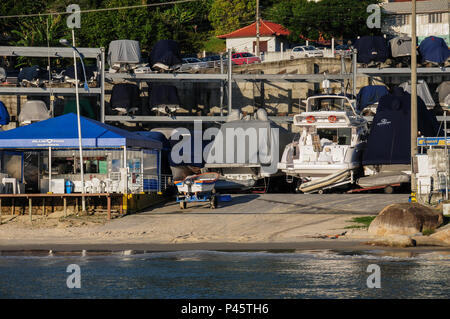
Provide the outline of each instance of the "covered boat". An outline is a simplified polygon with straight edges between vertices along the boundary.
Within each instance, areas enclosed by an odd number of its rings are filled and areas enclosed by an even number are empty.
[[[91,83],[96,80],[96,79],[98,72],[97,68],[94,66],[90,66],[84,65],[84,70],[81,63],[77,61],[77,79],[81,86],[84,82],[89,83]],[[72,64],[63,71],[64,81],[67,82],[71,83],[75,83],[75,68]]]
[[[0,68],[0,82],[5,82],[7,78],[7,74],[5,69],[1,67]]]
[[[278,167],[289,176],[298,178],[298,191],[305,192],[313,192],[346,184],[353,182],[361,167],[361,156],[365,143],[365,139],[368,133],[367,121],[355,111],[354,102],[344,95],[320,95],[307,98],[306,112],[294,116],[294,125],[300,128],[299,137],[285,147],[283,155]]]
[[[21,125],[25,125],[40,121],[46,120],[50,118],[50,114],[44,101],[37,100],[28,100],[23,106],[20,113],[18,118]]]
[[[354,48],[357,49],[357,62],[365,64],[375,64],[384,63],[389,56],[389,49],[387,41],[384,37],[380,36],[363,36],[355,41]]]
[[[48,81],[48,73],[46,70],[42,69],[37,65],[36,65],[29,67],[25,67],[20,70],[18,77],[18,82],[23,86],[31,85],[34,86],[40,86],[46,81]]]
[[[173,40],[160,40],[154,45],[150,54],[149,62],[152,69],[159,71],[172,71],[177,69],[181,66],[182,62],[178,43]]]
[[[436,91],[438,94],[439,103],[443,108],[448,109],[450,106],[450,81],[444,81],[437,87]]]
[[[180,99],[178,93],[177,87],[173,85],[162,84],[156,83],[148,83],[149,99],[149,104],[150,110],[168,115],[174,115],[180,106]]]
[[[222,124],[212,143],[203,151],[207,153],[205,168],[209,171],[217,172],[222,176],[218,182],[216,188],[221,189],[250,189],[257,186],[259,182],[263,183],[266,178],[281,176],[281,172],[278,170],[277,165],[285,145],[291,142],[294,134],[286,130],[268,119],[267,112],[263,109],[259,109],[253,116],[248,115],[243,117],[241,113],[237,110],[231,114],[226,122]]]
[[[411,55],[412,40],[411,37],[405,35],[403,36],[396,37],[390,40],[389,43],[391,49],[391,53],[392,57],[396,58],[401,57],[410,57]]]
[[[386,185],[408,183],[410,180],[410,166],[411,130],[410,126],[411,120],[411,95],[400,87],[396,87],[391,94],[385,95],[380,99],[378,109],[373,121],[367,143],[367,146],[364,152],[362,164],[364,165],[365,176],[358,180],[357,184],[364,188],[369,187],[375,187],[381,185]],[[418,126],[419,136],[438,136],[439,132],[439,125],[434,115],[426,107],[422,99],[418,96]]]
[[[444,39],[435,36],[431,36],[426,38],[421,42],[419,47],[419,51],[421,58],[421,62],[425,63],[429,62],[434,63],[441,65],[444,65],[447,60],[449,59],[450,55],[450,50]]]
[[[435,107],[435,103],[428,86],[426,82],[423,80],[418,80],[417,83],[417,92],[418,96],[422,99],[428,109],[432,109]],[[399,87],[400,87],[405,91],[410,94],[411,92],[411,85],[410,81],[400,83]]]
[[[357,96],[356,105],[356,109],[359,114],[366,116],[375,115],[378,104],[380,98],[385,95],[389,93],[388,88],[383,85],[369,85],[361,88]]]
[[[116,40],[110,42],[107,60],[110,67],[110,72],[125,71],[125,72],[137,67],[142,62],[141,55],[140,45],[138,41],[130,40]]]
[[[111,97],[110,101],[111,109],[116,111],[120,114],[124,114],[135,113],[141,108],[140,97],[140,92],[138,86],[134,84],[130,83],[120,83],[114,85],[112,89]]]

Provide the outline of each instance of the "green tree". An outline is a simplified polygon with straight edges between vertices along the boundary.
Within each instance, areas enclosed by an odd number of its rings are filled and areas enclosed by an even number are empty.
[[[256,0],[214,0],[209,15],[209,20],[217,35],[228,33],[247,25],[255,21],[256,7]]]
[[[369,4],[380,2],[377,0],[322,0],[318,2],[310,2],[306,0],[282,0],[271,8],[268,13],[271,19],[283,25],[291,31],[291,40],[296,39],[298,40],[300,35],[312,39],[316,39],[321,35],[328,40],[332,37],[339,38],[354,38],[357,36],[379,33],[379,30],[371,30],[367,28],[366,20],[369,15],[365,10]]]

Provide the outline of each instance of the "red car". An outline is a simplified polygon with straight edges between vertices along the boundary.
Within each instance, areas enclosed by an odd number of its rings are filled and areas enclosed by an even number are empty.
[[[261,62],[260,58],[248,52],[243,52],[241,53],[236,53],[232,54],[232,60],[234,64],[239,65],[246,64],[259,63]]]

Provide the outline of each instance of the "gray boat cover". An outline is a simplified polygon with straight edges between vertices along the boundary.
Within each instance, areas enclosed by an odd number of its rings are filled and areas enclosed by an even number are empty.
[[[278,163],[283,153],[285,146],[292,141],[294,134],[288,131],[271,121],[266,121],[251,119],[247,120],[243,119],[224,123],[220,128],[222,139],[216,137],[206,159],[206,167],[244,167],[258,165],[265,166],[269,166],[268,161],[274,162]],[[250,145],[252,142],[246,133],[251,134],[251,130],[255,132],[257,140],[255,145]],[[215,162],[217,153],[221,151],[223,155],[223,163]],[[271,129],[277,129],[279,136],[277,140],[273,140],[272,133]],[[230,135],[234,137],[234,143],[231,141],[227,141],[227,134],[234,132],[238,135]],[[272,158],[271,154],[278,155],[277,158]],[[267,159],[262,162],[261,157]],[[227,149],[227,147],[232,147],[235,149]],[[239,141],[243,142],[242,146]]]
[[[397,37],[390,40],[389,42],[390,44],[392,57],[396,57],[411,56],[411,45],[412,39],[408,36],[400,36],[402,37]]]
[[[35,100],[30,100],[32,101],[27,101],[22,108],[20,113],[19,116],[19,122],[22,123],[30,123],[32,122],[45,120],[50,118],[50,115],[45,103],[43,101]]]
[[[141,55],[140,46],[138,41],[130,40],[115,40],[110,43],[108,53],[108,63],[111,67],[113,64],[120,63],[137,64],[141,62]]]
[[[0,82],[4,82],[6,80],[7,76],[5,69],[0,67]]]
[[[418,80],[417,87],[417,93],[420,98],[424,101],[427,108],[433,108],[435,105],[435,103],[428,87],[427,83],[423,80]],[[404,89],[404,91],[405,91],[411,94],[411,85],[408,81],[403,83],[398,86]]]
[[[437,87],[436,91],[438,94],[439,99],[439,103],[444,104],[448,104],[448,100],[450,99],[450,81],[444,81]]]

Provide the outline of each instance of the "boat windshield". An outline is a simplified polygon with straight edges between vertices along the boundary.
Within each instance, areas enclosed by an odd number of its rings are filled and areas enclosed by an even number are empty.
[[[318,136],[319,135],[320,139],[324,138],[329,140],[340,145],[350,145],[351,143],[351,128],[318,128],[317,131]]]
[[[318,98],[310,99],[308,103],[310,112],[319,111],[353,111],[350,103],[348,99],[344,98],[334,97],[324,97],[322,98]]]

